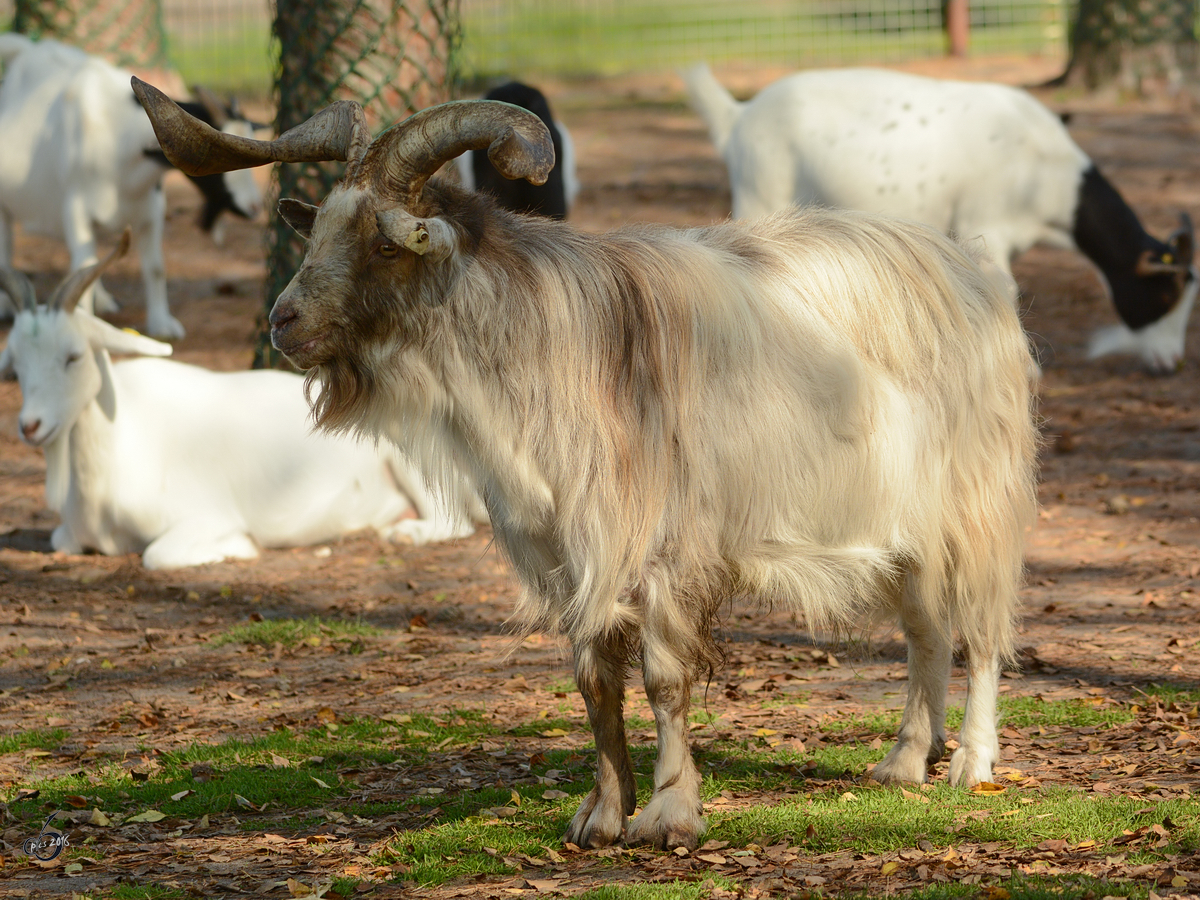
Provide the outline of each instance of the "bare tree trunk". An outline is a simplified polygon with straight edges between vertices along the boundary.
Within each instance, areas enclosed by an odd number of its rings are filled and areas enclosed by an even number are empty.
[[[1196,0],[1079,0],[1077,17],[1071,35],[1072,57],[1060,83],[1092,90],[1112,86],[1124,91],[1142,94],[1175,93],[1197,76],[1197,42],[1195,30]]]
[[[419,110],[450,98],[455,80],[459,34],[458,0],[277,0],[274,28],[281,49],[276,81],[277,116],[275,126],[280,134],[336,100],[355,100],[362,104],[374,134]],[[265,309],[260,321],[254,366],[289,365],[271,346],[266,315],[299,266],[304,250],[302,242],[272,209],[267,238],[268,250]],[[274,172],[278,195],[319,204],[341,175],[341,163],[279,165]]]

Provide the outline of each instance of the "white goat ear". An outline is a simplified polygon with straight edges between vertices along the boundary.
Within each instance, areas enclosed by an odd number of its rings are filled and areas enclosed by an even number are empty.
[[[418,218],[400,208],[377,213],[376,220],[380,233],[390,241],[418,255],[437,261],[443,260],[451,255],[457,247],[456,233],[449,223],[439,218]]]
[[[118,328],[78,308],[74,314],[76,322],[83,331],[92,347],[106,349],[110,352],[151,356],[170,356],[173,351],[171,345],[142,335],[132,330]]]
[[[277,209],[282,219],[292,228],[306,240],[310,239],[319,207],[289,198],[283,198],[278,201]]]

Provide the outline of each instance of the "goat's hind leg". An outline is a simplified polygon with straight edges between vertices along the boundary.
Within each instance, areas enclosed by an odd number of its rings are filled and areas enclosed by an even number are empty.
[[[998,685],[1000,669],[999,656],[995,648],[968,648],[968,688],[960,736],[960,747],[954,751],[950,761],[949,779],[951,784],[969,787],[991,779],[993,766],[999,759],[999,746],[996,728]]]
[[[949,623],[937,621],[923,598],[917,595],[911,575],[906,580],[900,608],[901,623],[908,643],[908,667],[909,689],[896,745],[871,773],[876,781],[921,783],[926,780],[928,768],[942,758],[945,746],[945,707],[952,653],[952,639]]]
[[[586,705],[597,751],[596,783],[593,789],[583,801],[563,837],[564,841],[585,848],[605,847],[619,840],[624,834],[628,818],[636,808],[636,787],[624,729],[623,704],[627,664],[624,647],[615,641],[605,644],[574,645],[576,680]]]

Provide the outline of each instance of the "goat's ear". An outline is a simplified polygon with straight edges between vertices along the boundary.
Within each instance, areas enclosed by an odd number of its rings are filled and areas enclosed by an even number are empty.
[[[442,218],[417,218],[399,207],[377,213],[376,220],[380,233],[390,241],[420,256],[436,261],[449,257],[457,247],[456,231]]]
[[[75,321],[83,331],[91,346],[98,349],[103,348],[115,353],[133,354],[158,357],[169,356],[173,353],[171,345],[145,336],[131,329],[120,329],[82,310],[77,309],[74,314]]]
[[[311,238],[314,223],[319,207],[308,204],[301,201],[289,198],[281,198],[278,203],[278,212],[285,222],[306,240]]]

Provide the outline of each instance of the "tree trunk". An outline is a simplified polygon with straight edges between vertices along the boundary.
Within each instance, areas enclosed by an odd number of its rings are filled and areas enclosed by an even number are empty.
[[[1111,86],[1123,91],[1141,94],[1177,93],[1185,83],[1195,80],[1197,72],[1197,42],[1195,30],[1196,0],[1079,0],[1077,16],[1071,34],[1071,59],[1061,83],[1090,90]]]
[[[281,50],[276,79],[276,133],[281,134],[336,100],[354,100],[363,105],[373,135],[425,107],[450,99],[455,80],[459,37],[458,0],[277,0],[274,32]],[[303,241],[272,211],[267,236],[267,268],[265,308],[260,320],[254,367],[288,366],[270,344],[266,315],[297,269],[304,255]],[[278,195],[318,205],[342,174],[342,163],[276,165],[274,177]]]

